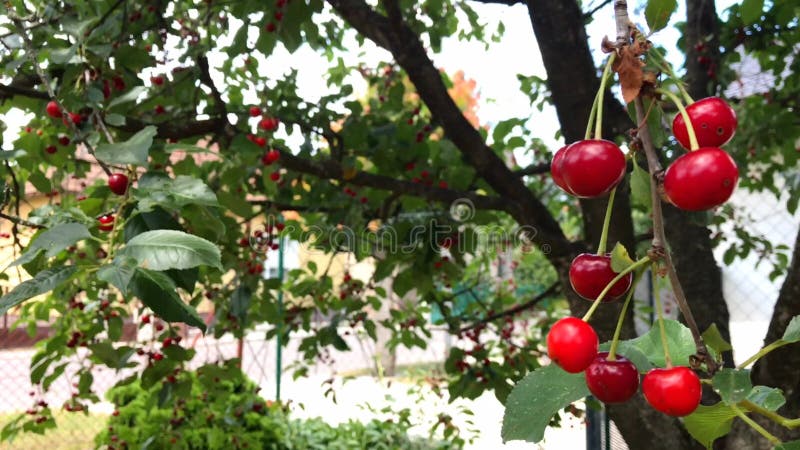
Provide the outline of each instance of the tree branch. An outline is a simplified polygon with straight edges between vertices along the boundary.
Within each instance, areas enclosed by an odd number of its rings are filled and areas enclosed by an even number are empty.
[[[697,351],[696,360],[693,365],[697,365],[701,362],[705,362],[708,373],[713,374],[718,369],[718,365],[707,349],[687,301],[672,260],[670,253],[665,247],[666,241],[660,195],[658,190],[659,184],[657,180],[661,172],[661,166],[650,135],[645,116],[645,109],[641,97],[636,97],[635,102],[637,121],[641,124],[637,134],[641,141],[647,157],[650,176],[653,225],[652,251],[657,253],[659,257],[663,258],[668,275],[680,310],[693,336]],[[617,0],[615,7],[620,3],[625,3],[624,0]],[[618,12],[617,19],[621,20]],[[627,21],[627,14],[623,20]]]
[[[548,244],[551,249],[550,258],[562,258],[571,255],[570,245],[557,222],[542,203],[508,167],[496,153],[488,147],[478,131],[466,119],[449,94],[439,71],[428,56],[417,34],[405,25],[394,26],[388,18],[373,11],[364,0],[328,0],[329,4],[355,29],[378,45],[391,52],[398,64],[405,70],[420,96],[432,113],[434,120],[442,126],[447,136],[461,152],[464,158],[489,185],[502,197],[509,199],[510,213],[523,225],[535,227],[537,231],[532,238],[536,244]]]
[[[462,333],[478,327],[483,324],[488,323],[507,316],[512,316],[531,308],[545,299],[555,294],[560,289],[560,282],[555,282],[543,292],[537,295],[531,300],[508,309],[488,316],[474,323],[460,329],[459,332]]]
[[[508,212],[513,209],[513,203],[503,198],[479,195],[473,192],[466,192],[449,189],[443,189],[409,181],[399,180],[390,177],[363,172],[358,172],[353,176],[345,177],[344,170],[338,162],[329,159],[322,161],[316,162],[281,151],[280,164],[290,170],[311,175],[318,178],[336,180],[358,186],[363,186],[421,197],[429,200],[450,203],[457,201],[467,200],[477,209],[495,210]]]
[[[536,175],[540,174],[549,173],[550,169],[550,162],[546,162],[544,163],[534,164],[524,168],[514,171],[514,174],[519,177],[531,175]]]

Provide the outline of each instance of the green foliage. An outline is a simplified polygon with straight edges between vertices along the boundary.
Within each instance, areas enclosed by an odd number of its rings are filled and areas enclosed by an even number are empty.
[[[657,31],[667,26],[672,15],[677,9],[677,0],[648,0],[645,9],[645,17],[651,32]]]
[[[530,373],[517,384],[511,392],[507,400],[502,429],[502,436],[504,441],[515,440],[523,440],[531,442],[538,442],[543,438],[545,429],[557,412],[571,403],[589,395],[583,374],[570,374],[565,372],[553,363]]]
[[[234,448],[250,448],[284,450],[320,448],[342,450],[357,448],[428,450],[446,450],[459,448],[454,445],[408,436],[409,423],[373,420],[365,423],[350,421],[337,426],[330,425],[319,419],[292,419],[287,409],[280,404],[266,401],[257,394],[258,388],[232,362],[224,365],[205,365],[192,372],[179,372],[164,382],[143,388],[139,381],[113,388],[107,395],[117,408],[107,421],[107,428],[95,437],[96,446],[118,446],[125,442],[129,448],[223,449]]]

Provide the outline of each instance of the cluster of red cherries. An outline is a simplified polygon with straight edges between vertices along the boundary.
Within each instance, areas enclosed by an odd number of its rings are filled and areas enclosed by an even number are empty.
[[[594,397],[607,404],[626,402],[637,392],[640,382],[639,371],[631,361],[619,354],[610,359],[608,352],[598,352],[599,341],[595,331],[587,322],[575,317],[567,317],[558,321],[551,329],[546,339],[549,358],[567,372],[572,373],[584,372],[587,386]],[[681,366],[662,368],[653,368],[644,377],[641,384],[642,391],[648,403],[655,409],[670,416],[681,417],[691,414],[699,405],[702,393],[701,383],[697,374],[688,367]]]
[[[705,211],[721,205],[730,198],[738,181],[738,168],[729,154],[720,148],[731,139],[737,127],[737,120],[733,109],[719,97],[709,97],[693,103],[685,109],[695,136],[693,143],[683,114],[678,114],[673,121],[672,127],[675,138],[689,152],[676,159],[666,170],[663,181],[664,190],[669,201],[682,210]],[[586,385],[596,398],[606,403],[619,403],[627,401],[638,391],[640,383],[639,371],[631,361],[622,356],[599,351],[599,342],[596,332],[587,322],[575,317],[567,317],[556,322],[546,338],[549,358],[570,374],[585,372]],[[567,193],[582,198],[596,198],[610,193],[624,177],[626,169],[626,157],[617,145],[607,140],[586,139],[561,148],[555,154],[551,164],[551,172],[554,182]],[[700,378],[689,367],[668,364],[666,368],[654,368],[645,375],[641,383],[642,391],[649,404],[657,410],[669,415],[679,417],[691,414],[699,405],[702,392]],[[631,288],[633,277],[630,273],[621,277],[611,268],[611,255],[583,253],[577,256],[571,263],[569,274],[570,282],[575,292],[584,299],[595,302],[605,290],[604,302],[617,300],[625,296]]]

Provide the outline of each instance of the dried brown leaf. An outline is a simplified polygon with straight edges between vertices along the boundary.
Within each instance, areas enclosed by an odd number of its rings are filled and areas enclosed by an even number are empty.
[[[623,98],[626,103],[630,102],[638,96],[644,80],[644,74],[642,68],[645,64],[638,58],[638,53],[641,49],[637,42],[632,45],[624,47],[619,50],[619,54],[612,67],[619,77]]]

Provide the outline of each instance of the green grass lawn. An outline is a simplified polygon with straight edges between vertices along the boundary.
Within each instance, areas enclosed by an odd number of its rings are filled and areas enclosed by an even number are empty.
[[[93,438],[106,424],[106,415],[85,415],[81,413],[69,413],[61,411],[54,412],[57,428],[50,430],[44,435],[29,433],[18,435],[13,443],[0,443],[0,450],[86,450],[94,448]],[[0,414],[0,428],[14,418],[16,414]]]

